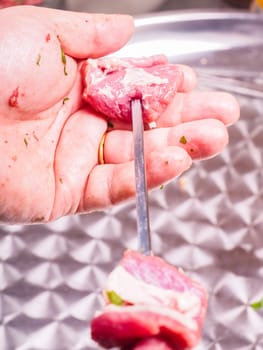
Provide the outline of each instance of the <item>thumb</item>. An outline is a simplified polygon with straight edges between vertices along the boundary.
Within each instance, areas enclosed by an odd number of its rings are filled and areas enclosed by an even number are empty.
[[[42,11],[42,15],[49,17],[56,27],[56,30],[66,54],[79,59],[89,57],[93,58],[106,55],[116,51],[126,44],[132,35],[134,30],[133,20],[132,16],[115,14],[110,15],[102,14],[91,14],[58,10],[43,8],[38,8],[39,11]]]

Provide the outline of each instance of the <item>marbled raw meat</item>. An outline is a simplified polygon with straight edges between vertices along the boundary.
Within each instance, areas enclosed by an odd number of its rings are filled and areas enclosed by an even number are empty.
[[[103,310],[96,315],[91,325],[93,339],[106,348],[117,346],[133,346],[141,340],[153,337],[159,337],[173,349],[180,350],[196,346],[200,339],[207,306],[207,295],[205,289],[198,283],[192,280],[182,271],[169,264],[157,256],[146,256],[134,251],[127,250],[121,262],[112,272],[109,276],[105,290],[106,304]],[[121,306],[113,305],[107,297],[107,291],[113,291],[124,301]]]
[[[100,112],[109,118],[129,122],[131,121],[131,100],[137,98],[141,100],[143,109],[143,120],[148,123],[155,121],[166,108],[173,98],[183,81],[183,74],[175,64],[169,64],[165,55],[157,55],[145,58],[112,58],[108,57],[97,59],[89,59],[85,62],[83,67],[84,81],[84,92],[83,96],[85,101],[96,110]]]

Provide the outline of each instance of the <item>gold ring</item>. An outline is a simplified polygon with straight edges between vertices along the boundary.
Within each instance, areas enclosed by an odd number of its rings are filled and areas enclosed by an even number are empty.
[[[98,162],[99,164],[103,164],[105,163],[104,156],[104,146],[107,132],[105,132],[102,137],[98,148]]]

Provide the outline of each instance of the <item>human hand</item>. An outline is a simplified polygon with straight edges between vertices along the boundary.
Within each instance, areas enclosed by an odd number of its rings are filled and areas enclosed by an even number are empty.
[[[5,9],[0,11],[0,75],[1,81],[0,92],[0,156],[1,160],[0,177],[0,220],[7,222],[43,222],[55,219],[65,215],[102,209],[133,197],[135,188],[132,155],[132,135],[127,126],[120,123],[114,123],[114,128],[107,133],[104,148],[105,164],[98,164],[98,149],[101,139],[108,127],[106,120],[89,107],[83,105],[82,96],[83,89],[80,71],[81,60],[89,57],[96,58],[115,51],[124,45],[133,33],[133,20],[128,16],[92,15],[25,6]],[[189,67],[180,67],[184,74],[184,82],[172,103],[157,121],[157,128],[145,132],[147,174],[149,188],[154,188],[176,177],[190,167],[192,159],[200,159],[213,156],[223,150],[228,141],[227,126],[239,118],[239,108],[234,98],[226,93],[202,92],[192,92],[196,82],[194,72]],[[182,143],[182,135],[188,141]]]

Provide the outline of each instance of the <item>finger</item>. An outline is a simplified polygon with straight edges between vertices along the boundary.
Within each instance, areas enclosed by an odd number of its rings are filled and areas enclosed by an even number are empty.
[[[228,143],[228,136],[227,129],[223,123],[215,119],[208,119],[180,124],[177,126],[170,128],[151,129],[145,132],[145,152],[148,154],[155,150],[164,150],[168,147],[180,147],[187,151],[192,159],[202,159],[213,156],[221,152]],[[104,158],[106,163],[122,163],[133,159],[133,136],[131,132],[118,130],[107,133],[104,146]]]
[[[188,92],[192,90],[196,87],[197,83],[197,79],[196,75],[194,71],[191,67],[184,65],[177,65],[178,69],[183,73],[183,80],[181,85],[178,91],[181,92]]]
[[[58,34],[64,49],[67,54],[76,58],[99,57],[113,52],[119,49],[129,40],[132,35],[134,30],[133,19],[131,16],[125,15],[89,14],[85,13],[39,8],[39,12],[44,18],[47,16],[51,19],[56,28],[57,34]]]
[[[135,195],[135,190],[134,161],[130,161],[122,164],[106,164],[96,166],[90,174],[80,207],[79,206],[79,211],[89,211],[101,209],[131,198]],[[191,159],[185,151],[178,147],[169,147],[164,150],[152,152],[146,156],[147,180],[148,188],[151,189],[156,187],[176,177],[189,168],[191,164]]]
[[[106,122],[86,108],[78,111],[66,120],[60,133],[58,142],[56,146],[56,152],[53,166],[55,179],[55,187],[56,191],[51,214],[50,219],[54,219],[63,215],[75,212],[79,204],[83,189],[87,180],[87,175],[94,167],[98,162],[98,145],[106,128]]]
[[[196,120],[212,118],[222,121],[226,125],[231,125],[239,119],[240,113],[240,109],[237,101],[233,95],[223,92],[196,92],[198,91],[185,94],[177,94],[169,106],[158,120],[158,126],[170,126],[185,122]]]

